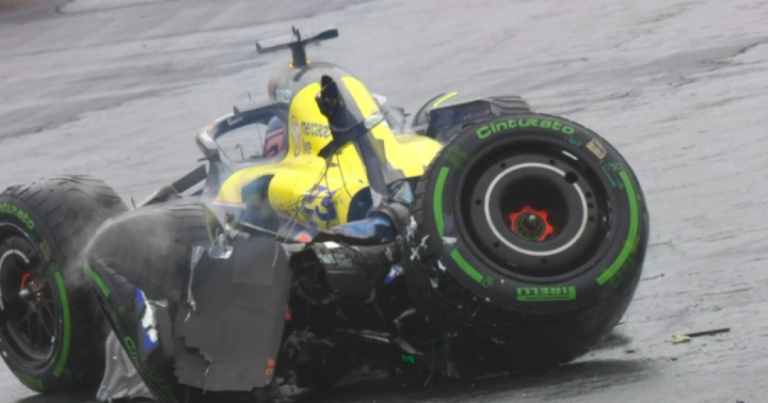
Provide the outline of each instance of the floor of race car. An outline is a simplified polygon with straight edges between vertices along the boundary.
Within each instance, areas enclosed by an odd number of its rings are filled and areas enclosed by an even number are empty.
[[[404,390],[373,380],[355,381],[318,401],[505,402],[764,402],[764,375],[768,369],[768,286],[767,169],[768,41],[768,3],[757,0],[582,0],[525,0],[477,3],[460,0],[333,0],[313,2],[290,0],[80,0],[70,3],[53,0],[0,0],[0,187],[59,173],[95,174],[113,184],[122,195],[139,199],[191,169],[199,156],[193,138],[199,126],[231,110],[232,103],[264,98],[270,74],[288,64],[288,53],[257,57],[253,41],[286,32],[293,23],[309,29],[337,23],[341,38],[308,49],[310,58],[338,63],[357,74],[372,89],[413,110],[437,92],[455,89],[481,94],[504,92],[524,95],[535,109],[567,116],[603,134],[625,155],[641,180],[651,210],[652,234],[644,276],[632,306],[612,339],[590,355],[555,372],[495,378],[425,390]],[[80,403],[94,396],[38,396],[28,391],[0,363],[0,403]],[[673,334],[729,327],[731,332],[672,345]]]

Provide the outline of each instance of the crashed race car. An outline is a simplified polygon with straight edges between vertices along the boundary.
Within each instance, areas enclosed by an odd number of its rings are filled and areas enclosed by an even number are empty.
[[[196,139],[205,163],[130,208],[112,188],[91,176],[57,176],[7,188],[0,196],[0,350],[7,365],[24,385],[37,392],[52,393],[98,386],[98,400],[145,396],[161,402],[268,401],[281,398],[281,385],[330,389],[346,375],[362,367],[421,384],[437,379],[467,378],[486,372],[552,368],[583,356],[609,334],[629,307],[641,274],[649,233],[648,214],[640,185],[626,161],[610,143],[581,124],[556,116],[534,112],[520,96],[466,98],[453,91],[430,99],[407,125],[407,114],[337,65],[307,60],[306,45],[339,36],[335,27],[303,36],[300,32],[256,43],[259,54],[290,49],[293,62],[268,82],[269,102],[239,108],[200,130]]]

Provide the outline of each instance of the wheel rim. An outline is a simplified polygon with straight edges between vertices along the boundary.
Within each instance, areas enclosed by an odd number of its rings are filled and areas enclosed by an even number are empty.
[[[521,141],[509,143],[477,158],[467,166],[462,181],[460,221],[458,225],[467,231],[470,245],[495,263],[496,269],[500,274],[514,277],[539,278],[556,277],[577,271],[593,254],[607,230],[610,213],[607,195],[595,173],[581,163],[579,159],[561,147],[540,142]]]
[[[563,190],[564,184],[538,180],[537,171],[551,171],[556,175],[565,178],[570,175],[576,175],[572,171],[566,172],[556,167],[540,163],[528,163],[515,164],[496,175],[485,193],[484,214],[491,230],[499,241],[511,249],[526,255],[544,257],[551,256],[566,250],[578,241],[586,228],[588,217],[588,206],[584,192],[578,184],[572,182],[571,186],[575,192],[577,203],[573,203],[581,216],[577,223],[578,227],[576,231],[564,244],[543,250],[534,250],[510,241],[499,229],[496,223],[500,215],[509,229],[520,239],[526,242],[542,243],[560,236],[560,228],[569,225],[574,212],[563,200],[566,196]],[[500,190],[498,184],[517,171],[529,176],[512,181]],[[508,165],[503,162],[499,165],[503,168]],[[494,198],[495,191],[500,192],[499,196]],[[560,222],[554,224],[553,219]]]
[[[58,333],[59,308],[53,290],[53,280],[48,267],[38,249],[19,228],[9,225],[0,225],[0,319],[0,342],[5,346],[4,353],[17,356],[28,367],[39,368],[48,364],[53,357]]]

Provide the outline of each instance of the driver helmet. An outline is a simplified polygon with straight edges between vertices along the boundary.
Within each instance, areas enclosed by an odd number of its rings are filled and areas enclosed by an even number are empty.
[[[281,155],[286,148],[288,141],[284,123],[276,116],[275,116],[270,119],[267,127],[267,131],[264,143],[264,154],[266,158],[269,158]]]

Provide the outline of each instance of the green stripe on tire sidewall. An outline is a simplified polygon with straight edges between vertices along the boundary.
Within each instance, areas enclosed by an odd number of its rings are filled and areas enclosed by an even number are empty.
[[[596,280],[599,285],[604,285],[619,272],[633,251],[637,240],[639,223],[639,212],[635,189],[626,171],[621,171],[619,174],[623,182],[628,197],[630,212],[630,226],[628,236],[623,248],[618,257]]]
[[[71,330],[70,313],[67,295],[65,285],[61,272],[58,268],[54,274],[61,299],[62,306],[63,326],[63,336],[62,351],[58,362],[54,371],[54,376],[58,378],[64,371],[68,359],[71,337]]]
[[[104,295],[105,297],[109,297],[110,293],[110,289],[109,288],[101,277],[93,270],[88,261],[84,261],[84,267],[85,269],[97,285]]]
[[[623,182],[624,188],[627,193],[630,213],[630,226],[627,239],[618,257],[596,280],[598,285],[602,286],[611,280],[621,269],[634,251],[637,241],[639,230],[639,209],[636,191],[626,171],[622,171],[618,173]],[[441,238],[444,234],[443,197],[445,182],[450,171],[449,167],[442,167],[439,173],[436,181],[435,190],[433,198],[434,214],[437,232]],[[475,270],[459,255],[459,260],[455,254],[450,255],[468,275],[474,280],[479,282],[478,277],[482,278],[482,275]],[[466,270],[467,265],[472,270]]]
[[[470,264],[467,262],[458,250],[453,250],[450,255],[452,258],[467,275],[475,281],[479,283],[483,283],[484,276],[479,272]]]
[[[445,182],[450,171],[450,168],[446,167],[442,167],[439,173],[436,183],[435,191],[433,199],[434,210],[436,226],[437,226],[438,236],[442,237],[444,233],[443,199],[443,195]]]

